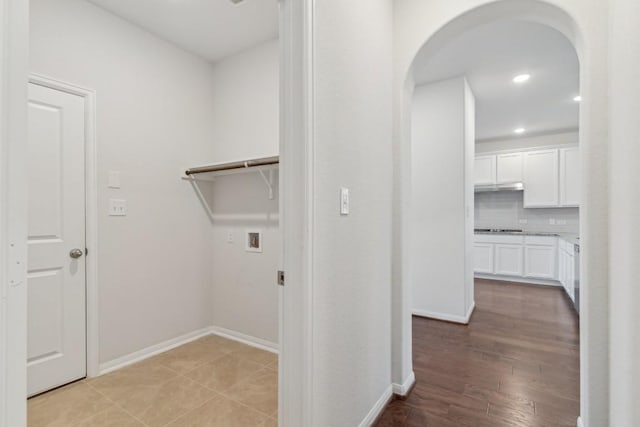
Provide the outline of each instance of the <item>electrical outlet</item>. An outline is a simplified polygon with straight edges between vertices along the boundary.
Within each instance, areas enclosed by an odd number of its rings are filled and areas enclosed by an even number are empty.
[[[527,222],[527,219],[519,219],[519,224],[527,224],[528,220]]]
[[[549,220],[549,224],[552,225],[556,225],[556,219],[552,218],[550,219]]]
[[[556,223],[558,225],[565,225],[567,224],[567,220],[557,220]]]
[[[234,241],[234,234],[233,230],[228,230],[227,233],[226,242],[229,243],[233,243]]]

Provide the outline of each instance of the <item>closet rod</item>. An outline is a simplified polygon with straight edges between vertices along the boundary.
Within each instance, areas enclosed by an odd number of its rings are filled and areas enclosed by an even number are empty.
[[[189,176],[195,174],[237,169],[241,169],[253,167],[264,166],[279,164],[279,156],[275,156],[271,157],[249,160],[232,162],[214,165],[190,168],[185,171],[185,174]]]

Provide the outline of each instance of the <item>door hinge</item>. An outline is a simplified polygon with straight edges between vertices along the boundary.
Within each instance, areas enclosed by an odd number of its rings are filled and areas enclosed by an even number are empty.
[[[277,273],[277,281],[278,285],[283,286],[285,285],[285,275],[284,271],[279,270]]]

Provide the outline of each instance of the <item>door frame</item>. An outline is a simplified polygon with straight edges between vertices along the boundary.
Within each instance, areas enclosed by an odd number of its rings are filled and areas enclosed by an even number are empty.
[[[85,280],[86,300],[85,304],[86,326],[86,377],[94,377],[99,375],[99,322],[98,315],[99,311],[98,276],[98,205],[97,162],[95,100],[96,94],[93,90],[35,73],[30,73],[29,78],[29,83],[60,91],[83,98],[85,117],[85,175],[84,179],[85,187],[85,243],[87,250],[85,254],[85,263],[86,271]]]

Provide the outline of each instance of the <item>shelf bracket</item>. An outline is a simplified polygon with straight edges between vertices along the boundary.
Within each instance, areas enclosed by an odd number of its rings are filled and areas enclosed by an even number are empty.
[[[262,168],[258,168],[258,172],[259,172],[268,189],[269,193],[269,199],[272,200],[274,199],[273,182],[273,169],[268,170],[269,176],[268,178],[267,178]]]

